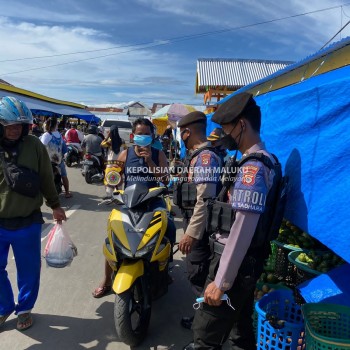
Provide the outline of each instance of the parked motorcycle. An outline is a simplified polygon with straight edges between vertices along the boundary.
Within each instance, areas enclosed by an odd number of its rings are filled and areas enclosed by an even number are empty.
[[[71,144],[67,144],[67,152],[65,155],[64,160],[67,167],[71,167],[73,163],[77,163],[79,165],[81,160],[82,160],[81,152],[79,152],[79,149],[75,146]]]
[[[164,187],[148,188],[141,184],[135,184],[122,191],[114,192],[111,202],[117,204],[117,208],[113,209],[109,217],[107,230],[108,236],[105,241],[103,249],[104,254],[114,272],[112,288],[116,294],[114,306],[114,318],[115,326],[119,339],[130,346],[137,346],[145,337],[150,323],[152,300],[164,295],[168,289],[168,262],[171,252],[171,245],[165,234],[168,223],[168,216],[171,206],[168,197],[164,196],[168,190]]]
[[[82,174],[85,178],[85,181],[89,184],[96,182],[102,181],[104,177],[104,175],[101,162],[99,158],[99,157],[89,153],[84,154],[84,159],[82,162]]]

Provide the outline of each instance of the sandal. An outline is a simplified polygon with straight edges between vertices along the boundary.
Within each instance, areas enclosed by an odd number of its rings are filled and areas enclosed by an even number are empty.
[[[112,289],[112,287],[110,286],[103,286],[95,289],[92,293],[93,297],[96,298],[100,298],[110,293]]]
[[[4,325],[7,319],[11,314],[7,314],[7,315],[0,316],[0,328]]]
[[[33,319],[31,313],[24,313],[19,315],[18,314],[17,330],[22,331],[23,331],[29,328],[33,325]]]
[[[65,194],[65,198],[71,198],[73,196],[70,192],[66,192]]]

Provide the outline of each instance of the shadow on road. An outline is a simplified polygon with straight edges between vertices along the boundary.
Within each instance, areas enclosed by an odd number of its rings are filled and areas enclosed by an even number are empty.
[[[98,307],[96,314],[101,318],[95,319],[84,319],[66,316],[60,316],[44,314],[33,314],[35,324],[31,329],[26,330],[24,334],[39,343],[32,345],[25,349],[33,350],[38,349],[65,349],[74,350],[90,348],[98,350],[102,350],[106,349],[109,343],[117,341],[113,323],[113,303],[105,302]],[[16,319],[9,321],[5,328],[11,328],[15,327]],[[6,329],[3,330],[5,334]],[[109,323],[107,320],[111,320]]]
[[[24,335],[30,338],[38,344],[28,346],[26,349],[31,350],[44,350],[48,349],[57,350],[65,349],[73,350],[90,349],[101,350],[118,348],[119,341],[114,326],[114,303],[109,301],[104,301],[96,310],[96,318],[87,318],[88,314],[84,319],[68,316],[59,316],[55,315],[34,313],[34,326],[26,331]],[[169,287],[168,293],[158,300],[153,302],[152,309],[152,315],[148,332],[145,340],[139,346],[131,348],[134,350],[147,350],[180,349],[191,340],[192,332],[181,327],[180,320],[184,314],[188,315],[192,313],[193,296],[189,288],[184,288],[184,282],[181,281],[186,277],[184,273],[183,260],[174,260],[172,272],[175,281]],[[9,331],[13,331],[16,325],[16,319],[12,319],[6,323],[2,333]]]

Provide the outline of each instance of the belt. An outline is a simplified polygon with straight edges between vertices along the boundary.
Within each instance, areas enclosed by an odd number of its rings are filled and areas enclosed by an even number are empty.
[[[224,251],[225,245],[219,242],[213,238],[211,237],[209,237],[209,243],[211,251],[220,255],[222,255],[223,251]]]
[[[117,167],[124,168],[124,162],[116,160],[108,160],[104,162],[107,165],[115,165]]]
[[[112,160],[113,161],[105,161],[104,163],[107,165],[116,165],[116,161]]]

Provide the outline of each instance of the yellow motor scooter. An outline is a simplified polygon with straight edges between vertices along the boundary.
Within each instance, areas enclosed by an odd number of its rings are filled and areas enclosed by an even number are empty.
[[[119,190],[113,193],[112,201],[118,206],[110,212],[107,229],[108,235],[103,248],[103,252],[114,272],[112,289],[116,293],[114,309],[114,317],[115,325],[118,336],[121,341],[131,346],[137,345],[145,338],[150,321],[152,300],[166,293],[168,288],[168,262],[171,252],[171,244],[165,235],[171,205],[169,199],[166,195],[167,191],[166,187],[148,188],[141,184],[134,184],[123,191]]]

